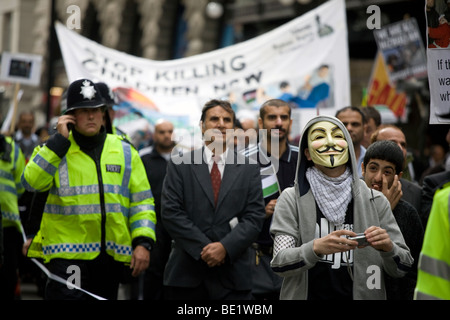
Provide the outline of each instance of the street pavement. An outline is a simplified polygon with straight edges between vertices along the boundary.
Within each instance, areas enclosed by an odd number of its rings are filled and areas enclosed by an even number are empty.
[[[43,297],[39,295],[37,285],[33,283],[21,283],[20,287],[21,293],[21,300],[43,300]],[[126,286],[120,285],[119,290],[118,296],[118,300],[127,300],[126,296],[127,296],[126,292],[127,290]]]

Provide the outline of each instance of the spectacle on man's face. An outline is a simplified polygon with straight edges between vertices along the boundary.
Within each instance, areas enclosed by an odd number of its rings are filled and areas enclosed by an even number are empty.
[[[311,126],[308,132],[308,149],[311,160],[316,164],[332,168],[340,166],[348,162],[348,143],[342,130],[336,124],[326,121],[321,121]]]

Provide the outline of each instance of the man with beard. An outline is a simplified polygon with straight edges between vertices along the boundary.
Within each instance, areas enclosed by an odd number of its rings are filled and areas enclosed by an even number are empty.
[[[245,154],[252,160],[256,159],[260,166],[261,178],[265,203],[265,211],[266,215],[263,228],[257,240],[252,247],[255,256],[253,266],[253,296],[257,299],[278,299],[280,291],[282,279],[273,272],[270,267],[270,261],[272,257],[273,247],[273,240],[270,236],[269,230],[273,214],[277,199],[285,188],[293,185],[298,154],[298,147],[289,144],[288,137],[292,122],[291,115],[291,109],[287,102],[279,99],[272,99],[265,102],[260,109],[260,116],[258,120],[259,128],[267,131],[261,137],[261,141],[255,146],[249,149]]]
[[[24,155],[26,164],[28,162],[32,154],[34,149],[39,143],[39,137],[35,133],[35,117],[33,111],[23,111],[19,116],[18,126],[18,130],[15,134],[14,139],[18,146],[19,145]]]
[[[278,200],[270,231],[274,239],[274,251],[271,263],[272,269],[284,278],[280,299],[317,300],[351,300],[386,299],[385,284],[382,271],[393,277],[402,277],[410,270],[413,260],[399,228],[392,213],[388,200],[378,191],[369,189],[359,177],[356,166],[357,162],[351,136],[341,121],[334,117],[326,116],[317,116],[307,123],[301,137],[294,187],[285,189]]]
[[[158,223],[157,223],[155,232],[158,239],[152,250],[152,260],[145,275],[144,288],[144,300],[159,300],[163,298],[163,273],[171,248],[171,239],[164,227],[161,220],[161,195],[163,183],[166,174],[167,164],[170,159],[170,156],[175,144],[172,138],[174,127],[172,123],[166,120],[162,119],[157,121],[155,126],[152,146],[141,150],[146,150],[146,153],[140,152],[155,201],[155,210]]]
[[[345,107],[337,111],[335,116],[342,122],[347,129],[351,137],[357,161],[357,167],[359,178],[362,174],[361,169],[361,165],[363,161],[365,152],[366,150],[362,144],[364,139],[364,134],[366,130],[366,120],[364,115],[358,107],[350,106],[349,107]]]

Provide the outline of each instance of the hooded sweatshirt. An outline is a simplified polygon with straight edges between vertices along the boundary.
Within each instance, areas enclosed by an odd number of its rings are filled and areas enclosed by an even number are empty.
[[[339,126],[345,136],[346,142],[352,142],[351,137],[342,122],[335,117],[327,116],[317,116],[308,122],[304,129],[299,145],[299,154],[295,181],[293,187],[284,190],[277,202],[270,231],[275,241],[274,247],[280,246],[285,248],[275,250],[271,265],[272,269],[284,279],[279,299],[299,300],[308,299],[308,271],[326,257],[317,255],[313,249],[313,240],[320,237],[318,231],[316,202],[321,199],[315,199],[306,176],[306,170],[314,164],[306,158],[304,151],[308,146],[308,129],[314,124],[321,121],[329,121]],[[351,284],[353,299],[386,299],[385,287],[383,273],[385,272],[393,277],[403,277],[411,268],[413,259],[392,213],[389,202],[382,193],[368,188],[364,182],[358,178],[357,161],[352,143],[348,143],[349,158],[347,165],[350,169],[352,174],[351,187],[352,199],[350,204],[353,210],[353,231],[357,233],[363,232],[371,226],[377,226],[387,230],[394,247],[390,252],[379,251],[371,247],[359,248],[349,252],[353,260],[353,266],[348,268],[342,265],[354,278]],[[291,239],[291,243],[287,246],[277,241],[283,238]],[[348,281],[352,281],[348,276]]]

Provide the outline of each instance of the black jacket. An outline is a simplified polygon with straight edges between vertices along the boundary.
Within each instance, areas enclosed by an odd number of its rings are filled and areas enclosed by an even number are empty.
[[[259,167],[257,164],[243,164],[235,152],[229,151],[224,170],[217,205],[215,206],[210,175],[207,163],[203,162],[203,149],[198,149],[184,155],[187,157],[173,157],[169,162],[162,195],[162,219],[165,227],[175,241],[164,275],[164,285],[195,288],[203,281],[212,281],[220,279],[214,283],[214,293],[210,292],[211,296],[221,296],[219,285],[232,290],[252,290],[251,262],[249,248],[256,239],[261,229],[265,214]],[[210,269],[201,258],[201,251],[208,243],[220,241],[227,251],[227,257],[223,265]],[[235,221],[239,222],[234,226],[231,222]]]

